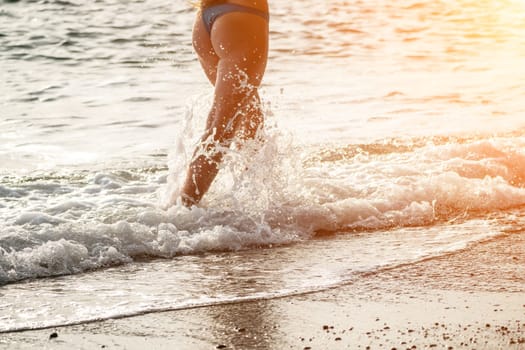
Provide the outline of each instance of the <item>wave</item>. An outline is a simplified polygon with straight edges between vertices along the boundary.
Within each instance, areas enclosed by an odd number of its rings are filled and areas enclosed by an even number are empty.
[[[249,144],[241,151],[232,151],[227,154],[219,176],[199,208],[188,209],[177,203],[164,209],[184,175],[184,170],[195,135],[192,131],[173,152],[169,171],[164,166],[136,169],[120,169],[97,173],[44,174],[27,178],[5,177],[0,184],[1,216],[5,224],[0,234],[0,284],[26,279],[70,274],[122,264],[145,258],[163,258],[214,251],[235,251],[260,246],[288,244],[327,234],[395,229],[401,227],[427,226],[503,213],[525,205],[525,136],[507,135],[492,138],[456,139],[419,139],[340,147],[294,145],[291,139],[270,126],[264,142]]]

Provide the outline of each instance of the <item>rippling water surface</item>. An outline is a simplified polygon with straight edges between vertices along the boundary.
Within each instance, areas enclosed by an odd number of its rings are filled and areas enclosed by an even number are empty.
[[[191,49],[191,29],[194,13],[185,1],[4,1],[0,3],[0,227],[0,331],[45,327],[147,312],[302,293],[349,283],[365,273],[446,254],[510,232],[522,232],[525,197],[525,1],[328,1],[321,3],[312,0],[271,2],[271,54],[262,92],[267,118],[264,143],[228,153],[222,171],[200,207],[189,210],[177,204],[165,209],[166,200],[177,188],[209,107],[212,92]]]

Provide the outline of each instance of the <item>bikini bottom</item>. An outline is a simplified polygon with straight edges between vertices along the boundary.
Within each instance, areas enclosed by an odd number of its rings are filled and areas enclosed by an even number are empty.
[[[211,35],[211,30],[214,23],[216,19],[225,14],[233,12],[243,12],[255,15],[261,17],[267,21],[269,21],[269,13],[261,11],[257,9],[241,5],[235,4],[225,3],[227,4],[221,4],[209,7],[202,10],[202,16],[207,32]]]

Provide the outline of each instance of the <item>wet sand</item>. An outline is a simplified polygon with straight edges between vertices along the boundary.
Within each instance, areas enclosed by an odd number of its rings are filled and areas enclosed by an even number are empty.
[[[504,349],[525,349],[525,233],[510,233],[506,236],[482,243],[460,252],[410,265],[361,276],[353,283],[335,289],[292,297],[151,314],[129,318],[52,329],[5,334],[0,334],[0,348],[11,349],[260,349]]]

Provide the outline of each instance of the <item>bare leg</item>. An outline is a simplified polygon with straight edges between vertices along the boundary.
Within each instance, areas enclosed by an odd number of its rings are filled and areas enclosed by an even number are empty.
[[[221,149],[229,148],[237,130],[241,130],[244,138],[253,138],[263,119],[257,89],[261,81],[266,65],[268,45],[268,31],[267,22],[260,18],[240,13],[232,13],[222,16],[215,22],[211,36],[211,44],[217,63],[216,70],[206,68],[211,66],[215,63],[200,54],[201,63],[211,81],[215,78],[215,92],[213,104],[207,120],[205,132],[201,138],[201,143],[194,152],[194,156],[188,168],[186,179],[181,192],[181,198],[184,205],[189,206],[198,203],[209,188],[218,172],[218,164],[222,161],[223,153]],[[198,46],[201,39],[199,38],[200,26],[196,24],[197,36],[194,32],[194,45]]]
[[[226,79],[216,83],[216,92],[213,106],[208,118],[207,127],[195,152],[194,157],[189,166],[181,197],[184,205],[190,206],[199,202],[202,196],[206,193],[218,172],[218,165],[222,161],[223,153],[222,149],[228,149],[237,131],[241,132],[240,136],[244,139],[254,138],[259,127],[262,122],[262,113],[259,105],[253,106],[253,102],[246,104],[246,100],[252,101],[258,101],[257,89],[253,88],[242,88],[237,86],[236,79]]]
[[[254,89],[254,92],[245,106],[239,117],[236,121],[235,130],[237,137],[244,141],[249,140],[255,138],[258,131],[264,123],[264,117],[261,104],[260,98],[257,89]]]

